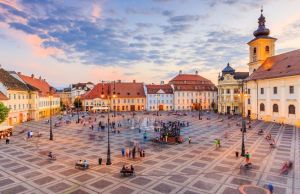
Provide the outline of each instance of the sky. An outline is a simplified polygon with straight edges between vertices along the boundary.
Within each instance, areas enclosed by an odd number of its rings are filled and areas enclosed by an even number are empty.
[[[168,82],[171,78],[177,75],[180,70],[184,73],[194,73],[198,71],[200,75],[211,80],[216,84],[218,73],[225,67],[228,62],[238,71],[248,71],[247,63],[249,58],[247,42],[253,38],[253,31],[257,29],[257,21],[262,5],[266,19],[266,27],[271,30],[271,36],[277,38],[276,47],[276,54],[300,48],[300,0],[153,0],[27,0],[0,0],[0,63],[3,68],[46,79],[50,84],[56,87],[65,87],[72,83],[91,81],[95,83],[105,80],[119,80],[130,81],[135,80],[139,82],[152,83]]]

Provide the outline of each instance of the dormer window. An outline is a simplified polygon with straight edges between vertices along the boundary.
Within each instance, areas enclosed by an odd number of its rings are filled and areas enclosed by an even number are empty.
[[[127,93],[127,95],[130,95],[130,93]]]

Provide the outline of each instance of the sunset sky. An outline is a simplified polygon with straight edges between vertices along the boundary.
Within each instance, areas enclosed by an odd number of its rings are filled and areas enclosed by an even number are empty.
[[[253,38],[252,32],[257,29],[257,20],[260,15],[260,9],[263,4],[266,25],[271,31],[271,36],[277,38],[276,47],[276,54],[300,48],[300,0],[294,0],[165,0],[53,0],[0,0],[0,63],[3,68],[30,75],[42,76],[55,87],[63,87],[72,83],[92,81],[96,83],[102,80],[134,80],[150,83],[158,83],[162,80],[167,81],[181,70],[185,73],[194,73],[197,69],[201,75],[212,80],[216,85],[218,74],[228,62],[237,70],[246,71],[248,59],[248,47],[246,43]]]

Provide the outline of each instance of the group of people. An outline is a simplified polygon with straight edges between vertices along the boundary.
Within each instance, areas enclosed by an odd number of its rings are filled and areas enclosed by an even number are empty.
[[[85,168],[88,168],[89,164],[87,160],[80,160],[76,162],[76,165],[79,165]]]
[[[1,131],[0,134],[0,139],[6,138],[10,136],[12,136],[12,129],[8,129],[4,131]]]
[[[145,150],[137,146],[134,146],[133,149],[129,149],[127,146],[127,148],[123,148],[121,149],[121,153],[123,157],[135,159],[136,157],[137,151],[140,155],[140,157],[145,157]]]

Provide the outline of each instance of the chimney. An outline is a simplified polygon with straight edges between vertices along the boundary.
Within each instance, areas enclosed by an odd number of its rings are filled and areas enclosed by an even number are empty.
[[[198,71],[196,69],[195,74],[198,75]]]
[[[182,70],[181,71],[180,69],[179,74],[182,74]]]
[[[34,78],[34,74],[31,74],[31,78]]]
[[[164,85],[164,81],[161,81],[161,85]]]
[[[17,72],[18,75],[21,75],[21,72]]]
[[[133,83],[136,83],[136,80],[133,80]]]

